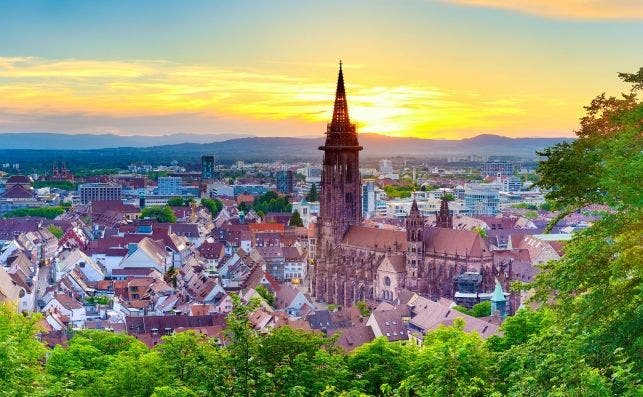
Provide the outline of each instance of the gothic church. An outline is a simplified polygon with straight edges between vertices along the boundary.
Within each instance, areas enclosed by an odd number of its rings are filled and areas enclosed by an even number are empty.
[[[481,291],[491,291],[494,287],[494,280],[501,272],[483,238],[476,232],[453,229],[447,201],[443,200],[437,219],[436,228],[427,226],[415,200],[406,221],[406,230],[364,224],[362,220],[361,197],[361,182],[359,166],[359,153],[363,148],[359,144],[356,125],[350,122],[342,67],[340,63],[332,120],[327,126],[325,145],[318,147],[324,152],[321,183],[320,212],[317,223],[317,253],[310,285],[312,295],[325,302],[348,306],[360,300],[373,302],[395,300],[403,290],[410,291],[435,300],[441,297],[454,299],[454,277],[465,272],[475,272],[481,274]]]

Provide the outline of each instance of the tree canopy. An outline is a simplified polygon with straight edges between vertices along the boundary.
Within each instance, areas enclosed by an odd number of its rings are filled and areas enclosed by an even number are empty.
[[[162,223],[176,223],[176,216],[170,206],[152,206],[144,208],[141,212],[141,218],[147,218],[154,219]]]
[[[319,196],[316,185],[315,183],[312,183],[309,191],[307,195],[306,196],[306,200],[310,202],[315,202],[319,200]]]
[[[211,214],[213,218],[216,217],[223,208],[223,204],[220,200],[216,199],[203,198],[202,200],[201,198],[201,205],[202,205],[208,209]]]
[[[53,219],[65,212],[65,208],[57,206],[43,206],[45,207],[27,208],[21,208],[9,211],[4,214],[4,218],[27,217],[43,217],[49,219]]]
[[[289,225],[292,226],[303,227],[303,221],[298,211],[296,210],[295,210],[292,215],[289,221]]]

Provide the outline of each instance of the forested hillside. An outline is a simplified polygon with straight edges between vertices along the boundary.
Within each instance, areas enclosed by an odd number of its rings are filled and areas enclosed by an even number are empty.
[[[129,336],[102,331],[78,331],[66,347],[45,348],[37,339],[39,316],[15,314],[9,305],[0,306],[0,396],[360,396],[364,395],[387,396],[641,396],[643,339],[642,242],[643,232],[643,141],[643,104],[635,93],[643,88],[643,68],[636,74],[621,74],[622,79],[633,84],[633,91],[618,98],[601,95],[592,101],[577,133],[579,139],[544,150],[540,168],[540,186],[550,190],[548,197],[564,214],[594,204],[608,205],[614,210],[591,227],[579,233],[566,245],[563,259],[546,264],[533,284],[516,286],[534,292],[533,309],[520,311],[501,325],[503,334],[484,341],[476,334],[465,333],[460,323],[428,333],[421,348],[377,339],[347,355],[334,347],[331,339],[281,326],[269,335],[257,335],[249,325],[248,314],[252,307],[240,304],[238,297],[228,318],[225,337],[220,342],[189,332],[164,337],[164,342],[151,349]]]

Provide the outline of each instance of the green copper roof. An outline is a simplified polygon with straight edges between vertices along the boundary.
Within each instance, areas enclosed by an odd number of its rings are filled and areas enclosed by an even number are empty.
[[[501,302],[506,301],[506,299],[501,285],[497,278],[495,281],[495,288],[491,298],[491,301],[496,302]]]

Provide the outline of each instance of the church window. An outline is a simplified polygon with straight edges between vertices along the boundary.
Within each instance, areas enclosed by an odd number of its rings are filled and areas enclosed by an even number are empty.
[[[391,281],[389,277],[387,276],[385,276],[384,279],[384,284],[385,286],[389,286],[391,285]]]

